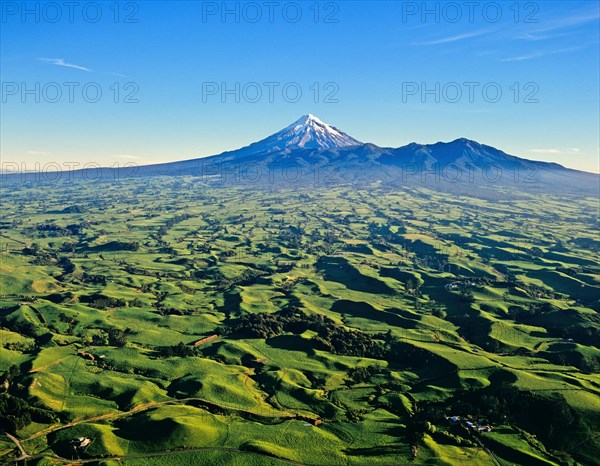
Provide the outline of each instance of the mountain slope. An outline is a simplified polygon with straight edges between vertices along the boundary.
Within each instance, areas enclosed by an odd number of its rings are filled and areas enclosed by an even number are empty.
[[[391,166],[417,166],[429,169],[436,164],[443,166],[454,164],[482,169],[486,169],[492,166],[506,168],[529,168],[534,167],[583,173],[568,169],[556,163],[534,161],[508,154],[496,148],[463,138],[445,143],[423,144],[413,143],[397,148],[385,148],[369,143],[363,143],[312,115],[308,114],[303,116],[292,124],[268,137],[240,149],[212,156],[139,168],[153,168],[166,172],[190,165],[215,164],[230,162],[270,164],[277,162],[296,162],[301,164],[322,163],[344,164],[351,168],[363,169],[378,166],[382,169],[387,169]]]
[[[290,152],[294,150],[305,149],[326,149],[362,145],[362,143],[334,127],[328,124],[323,122],[311,114],[307,114],[285,128],[271,136],[249,146],[255,151],[267,152]]]
[[[323,122],[311,114],[306,114],[288,126],[268,137],[237,150],[225,152],[219,155],[221,161],[229,161],[245,159],[254,156],[267,156],[273,154],[288,154],[304,150],[320,150],[345,147],[351,147],[364,144],[330,125]]]
[[[566,168],[558,164],[529,160],[508,154],[498,149],[464,138],[445,143],[425,144],[412,143],[399,148],[385,148],[369,143],[363,143],[312,115],[308,114],[274,134],[240,149],[212,156],[162,164],[142,166],[123,171],[128,176],[175,176],[184,175],[197,176],[219,182],[277,183],[277,172],[283,182],[289,184],[290,172],[295,172],[293,178],[297,183],[322,180],[320,169],[336,177],[328,177],[329,182],[370,181],[378,180],[399,184],[433,183],[437,188],[455,191],[475,186],[516,185],[519,190],[574,192],[596,194],[600,187],[600,176]],[[84,170],[69,173],[70,177],[89,178]],[[115,179],[115,172],[106,168],[102,177]],[[22,178],[22,174],[3,178]]]

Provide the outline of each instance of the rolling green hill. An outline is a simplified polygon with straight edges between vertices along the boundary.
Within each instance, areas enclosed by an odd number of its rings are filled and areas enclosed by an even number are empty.
[[[597,200],[582,197],[527,194],[489,200],[447,195],[424,188],[390,189],[381,185],[295,186],[274,189],[214,186],[200,178],[155,177],[114,182],[68,182],[52,187],[21,185],[0,192],[0,428],[12,436],[0,438],[0,461],[47,465],[82,460],[108,465],[261,464],[355,465],[390,464],[549,465],[600,464],[600,274],[598,242],[584,240],[598,236]],[[81,449],[71,443],[82,436],[92,442]]]

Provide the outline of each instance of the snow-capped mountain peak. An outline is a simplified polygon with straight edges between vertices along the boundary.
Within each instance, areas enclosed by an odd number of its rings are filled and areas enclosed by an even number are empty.
[[[294,146],[297,148],[330,148],[352,146],[362,144],[362,143],[334,127],[322,121],[311,113],[303,116],[290,125],[274,135],[288,140],[288,146]]]
[[[312,114],[306,114],[287,127],[268,137],[247,147],[255,153],[260,152],[288,152],[300,149],[327,149],[361,145],[362,143],[336,128],[322,121]]]
[[[327,127],[332,128],[331,126],[323,122],[317,117],[311,114],[306,114],[301,117],[293,123],[284,129],[286,129],[299,127],[314,126]]]

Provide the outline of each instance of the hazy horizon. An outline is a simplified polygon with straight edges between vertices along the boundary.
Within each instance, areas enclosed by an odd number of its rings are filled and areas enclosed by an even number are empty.
[[[570,168],[599,173],[599,80],[598,3],[585,2],[550,2],[506,4],[498,11],[488,7],[452,9],[442,2],[369,3],[368,7],[358,2],[302,4],[270,10],[256,2],[173,2],[165,9],[158,3],[121,3],[117,9],[104,5],[99,14],[92,8],[54,9],[33,2],[28,13],[15,2],[3,3],[1,43],[2,116],[0,126],[2,163],[46,163],[151,164],[209,156],[241,147],[272,134],[302,114],[311,113],[363,141],[386,147],[468,138],[523,158],[558,163]]]

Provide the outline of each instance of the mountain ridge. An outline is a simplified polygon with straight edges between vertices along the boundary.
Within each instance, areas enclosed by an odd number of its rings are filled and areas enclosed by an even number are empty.
[[[522,164],[532,164],[594,175],[596,174],[566,167],[556,162],[538,161],[510,154],[496,148],[465,137],[461,137],[448,142],[440,141],[428,144],[414,142],[398,147],[387,147],[368,142],[362,142],[333,126],[323,122],[309,112],[288,126],[265,138],[238,149],[234,149],[217,154],[158,164],[143,165],[146,167],[155,167],[176,164],[196,163],[208,161],[215,162],[247,161],[248,157],[255,156],[263,158],[277,153],[281,155],[297,154],[309,150],[325,153],[332,150],[347,152],[348,147],[359,152],[384,155],[391,153],[397,157],[404,156],[403,162],[410,163],[421,160],[427,162],[425,155],[429,155],[432,161],[447,163],[459,162],[498,163],[502,166],[508,162]],[[335,132],[333,136],[330,132],[325,138],[316,137],[311,140],[303,139],[302,136],[308,136],[313,126],[322,127]],[[304,126],[300,137],[293,129],[298,126]],[[462,155],[457,154],[457,150],[462,150]],[[335,140],[338,133],[340,138]]]
[[[460,187],[469,190],[489,188],[491,184],[514,187],[524,191],[568,192],[597,194],[600,189],[600,175],[567,168],[557,163],[536,161],[509,154],[497,148],[462,137],[449,142],[438,141],[432,144],[412,143],[396,148],[362,142],[311,114],[306,114],[291,124],[267,137],[241,148],[214,155],[158,164],[132,166],[129,170],[106,168],[109,180],[119,177],[119,170],[127,176],[190,176],[203,177],[211,181],[257,184],[266,183],[277,184],[273,172],[280,172],[281,183],[290,184],[290,171],[301,173],[306,181],[320,170],[336,172],[336,179],[328,178],[328,183],[363,181],[381,181],[404,185],[420,183],[454,192]],[[93,179],[89,174],[98,168],[68,171],[69,178]],[[3,175],[3,179],[35,179],[35,174],[28,178],[27,174]],[[324,181],[319,173],[319,183]],[[250,172],[259,174],[250,177]]]

